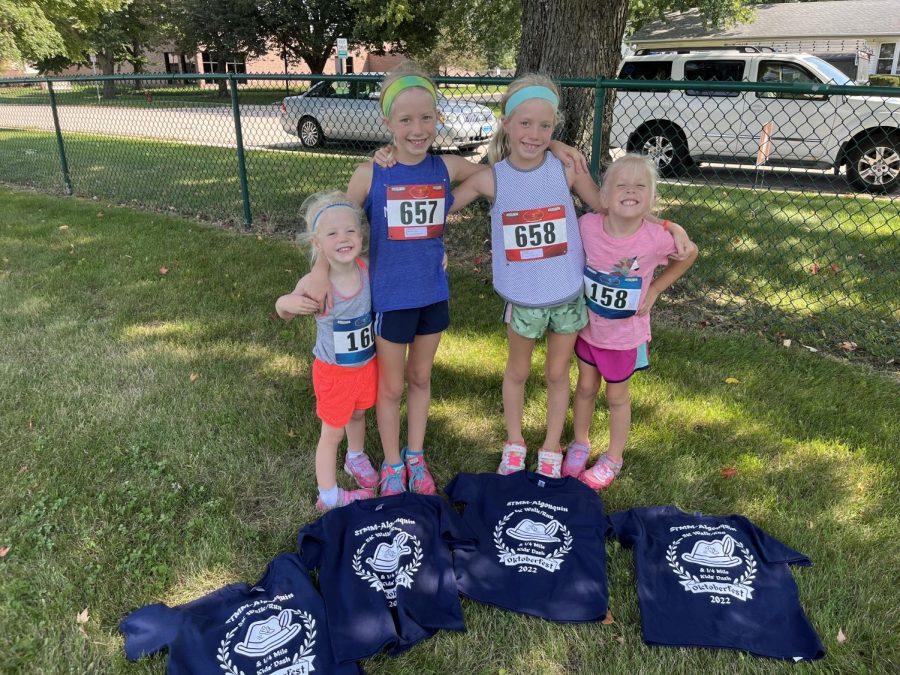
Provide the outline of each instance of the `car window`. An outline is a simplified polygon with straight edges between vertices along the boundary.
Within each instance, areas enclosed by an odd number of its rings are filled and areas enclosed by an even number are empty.
[[[690,81],[720,82],[731,81],[742,81],[746,61],[738,60],[698,60],[696,61],[685,61],[684,66],[684,79]],[[728,97],[740,96],[740,92],[716,91],[686,90],[687,94],[697,96]]]
[[[333,97],[335,94],[333,87],[333,83],[325,81],[316,84],[307,92],[307,97],[320,98],[324,98]]]
[[[363,81],[353,83],[353,89],[354,93],[353,98],[363,100],[369,100],[376,99],[379,89],[379,83],[372,81]]]
[[[791,63],[775,61],[761,61],[758,68],[757,81],[762,83],[795,84],[821,84],[820,80],[800,65]],[[756,97],[763,98],[797,99],[806,100],[826,100],[826,96],[815,94],[788,92],[757,92]]]
[[[619,79],[638,80],[671,80],[672,61],[634,61],[624,63],[618,75]],[[629,91],[649,91],[644,89],[629,89]]]

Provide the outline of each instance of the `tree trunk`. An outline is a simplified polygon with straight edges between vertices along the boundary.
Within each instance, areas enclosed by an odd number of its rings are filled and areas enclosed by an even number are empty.
[[[134,74],[141,74],[143,71],[143,50],[141,45],[137,42],[133,42],[129,51],[132,58],[130,61]],[[142,91],[142,82],[139,78],[134,81],[134,87],[136,91]]]
[[[101,74],[106,75],[115,75],[115,61],[111,52],[103,50],[97,54],[97,60],[100,66]],[[116,95],[116,83],[112,80],[104,80],[102,84],[102,95],[104,99],[113,99]]]
[[[594,78],[598,76],[613,77],[621,57],[621,45],[627,18],[628,0],[522,0],[522,37],[517,56],[517,75],[529,72],[541,72],[555,78]],[[590,151],[594,105],[594,89],[568,87],[562,89],[560,108],[564,116],[564,125],[558,138],[585,151]],[[604,111],[601,162],[608,157],[608,139],[615,93],[608,90]]]
[[[222,79],[217,81],[218,89],[218,98],[225,98],[229,96],[227,84],[227,80]],[[226,58],[223,54],[217,57],[216,68],[216,73],[226,73]]]

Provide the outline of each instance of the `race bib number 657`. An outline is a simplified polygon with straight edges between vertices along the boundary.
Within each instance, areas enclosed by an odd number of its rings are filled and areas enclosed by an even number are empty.
[[[567,224],[565,207],[561,205],[521,211],[503,212],[502,219],[504,246],[507,261],[532,261],[565,255],[567,251]]]
[[[413,240],[439,237],[443,233],[445,214],[445,186],[441,184],[424,185],[387,186],[387,212],[388,238],[392,240]]]

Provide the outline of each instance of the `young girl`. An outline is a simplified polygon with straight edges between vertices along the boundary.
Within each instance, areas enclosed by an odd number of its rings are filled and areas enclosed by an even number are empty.
[[[658,296],[676,281],[695,261],[698,251],[694,245],[683,260],[669,260],[677,252],[673,237],[658,225],[646,220],[654,204],[657,179],[655,166],[641,155],[627,155],[612,163],[603,180],[602,191],[608,214],[586,214],[578,220],[587,258],[583,278],[590,322],[580,333],[575,344],[579,373],[574,405],[574,439],[567,452],[563,473],[576,476],[593,489],[602,489],[610,485],[621,469],[631,416],[628,380],[634,372],[648,367],[648,345],[651,338],[649,313]],[[606,396],[609,409],[609,448],[590,469],[583,470],[590,451],[589,432],[601,378],[606,381]],[[654,270],[663,265],[665,270],[654,280]]]
[[[424,442],[431,390],[431,370],[442,332],[449,326],[449,286],[444,264],[443,228],[453,200],[449,185],[465,180],[485,168],[455,155],[434,156],[428,152],[437,135],[437,88],[430,78],[408,64],[383,79],[380,101],[385,124],[393,136],[393,165],[387,168],[371,162],[360,165],[351,178],[348,189],[350,199],[365,209],[371,228],[370,244],[372,292],[379,374],[376,415],[385,458],[380,471],[380,494],[389,495],[407,490],[423,494],[434,494],[435,486],[424,457]],[[316,264],[307,281],[301,280],[302,293],[321,300],[326,290],[324,265]],[[400,405],[405,383],[407,387],[407,423],[408,445],[400,450]]]
[[[491,213],[493,278],[495,290],[506,302],[504,313],[509,343],[509,354],[503,381],[504,414],[508,436],[497,472],[504,475],[523,469],[526,453],[522,430],[525,385],[531,368],[531,358],[536,341],[547,333],[545,375],[547,386],[547,431],[538,455],[538,473],[559,478],[563,459],[560,441],[569,401],[569,365],[577,334],[588,322],[582,283],[584,252],[571,193],[573,189],[590,208],[604,210],[602,195],[588,173],[579,174],[546,152],[558,120],[559,91],[546,76],[530,74],[513,81],[501,99],[502,127],[492,137],[488,154],[493,170],[475,174],[454,191],[453,212],[480,196],[492,201]],[[683,230],[678,228],[685,242],[689,243]]]
[[[374,496],[377,475],[364,452],[365,426],[365,411],[375,404],[378,373],[372,334],[371,300],[367,264],[359,257],[363,247],[362,213],[346,194],[334,191],[315,194],[308,198],[302,208],[307,226],[306,238],[310,242],[314,261],[318,257],[326,261],[334,299],[332,310],[316,317],[317,333],[312,371],[317,415],[323,422],[316,452],[316,476],[319,494],[315,508],[324,511]],[[290,320],[299,314],[309,314],[316,307],[296,290],[280,297],[276,303],[276,310],[282,319]],[[336,485],[336,462],[338,447],[346,432],[348,444],[344,470],[355,478],[361,489],[346,491]]]

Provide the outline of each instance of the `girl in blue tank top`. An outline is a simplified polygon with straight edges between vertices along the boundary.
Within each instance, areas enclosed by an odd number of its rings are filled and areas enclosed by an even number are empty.
[[[538,457],[537,473],[559,478],[562,472],[561,438],[569,401],[569,368],[578,332],[588,321],[582,286],[584,256],[571,191],[575,191],[585,204],[596,211],[605,211],[602,194],[590,175],[563,165],[547,152],[554,129],[561,122],[558,110],[559,93],[554,83],[545,76],[529,74],[512,81],[501,100],[502,126],[492,137],[488,155],[493,170],[477,173],[454,191],[453,212],[464,207],[480,196],[491,201],[492,263],[495,290],[506,302],[504,314],[509,344],[508,359],[503,381],[503,401],[507,435],[498,472],[504,475],[525,469],[526,448],[522,432],[525,387],[536,341],[546,334],[547,429]],[[673,225],[680,252],[686,253],[690,243],[682,228]]]

